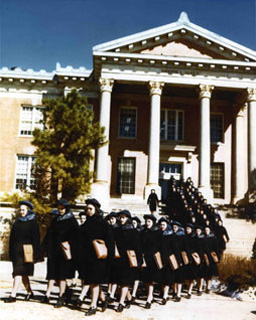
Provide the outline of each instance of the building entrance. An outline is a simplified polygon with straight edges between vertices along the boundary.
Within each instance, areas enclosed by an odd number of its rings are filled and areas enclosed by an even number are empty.
[[[161,189],[162,196],[161,198],[162,202],[165,202],[167,198],[168,194],[169,181],[172,175],[176,180],[181,180],[183,177],[183,163],[172,163],[168,162],[170,163],[160,163],[159,168],[160,173],[159,174],[159,186],[160,184],[162,191]]]

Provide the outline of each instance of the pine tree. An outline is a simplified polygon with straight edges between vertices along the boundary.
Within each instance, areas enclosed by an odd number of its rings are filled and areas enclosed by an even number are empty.
[[[62,197],[72,202],[80,195],[84,194],[90,191],[90,185],[92,177],[92,173],[89,169],[90,160],[92,159],[92,150],[100,147],[105,144],[104,128],[97,123],[93,122],[93,112],[87,107],[87,99],[79,94],[75,89],[65,97],[53,99],[48,98],[43,100],[44,130],[35,129],[33,133],[33,139],[32,144],[37,147],[34,171],[34,175],[36,179],[36,193],[40,197],[53,203],[56,201],[59,191]]]

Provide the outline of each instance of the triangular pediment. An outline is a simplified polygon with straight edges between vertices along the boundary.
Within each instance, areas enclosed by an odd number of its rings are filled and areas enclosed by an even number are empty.
[[[152,29],[129,36],[105,43],[94,47],[92,52],[109,52],[150,54],[168,56],[173,56],[192,57],[214,59],[222,59],[240,61],[256,61],[256,52],[232,41],[227,39],[190,22],[186,13],[182,12],[178,21],[164,26]]]

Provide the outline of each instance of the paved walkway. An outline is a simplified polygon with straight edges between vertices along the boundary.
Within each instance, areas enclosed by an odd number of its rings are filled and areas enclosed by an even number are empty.
[[[100,311],[91,318],[99,320],[114,320],[118,319],[123,320],[135,320],[139,319],[152,320],[164,320],[168,319],[181,320],[222,320],[228,318],[234,320],[256,320],[256,303],[252,301],[238,301],[212,293],[208,295],[204,294],[200,297],[193,295],[191,300],[183,299],[178,303],[169,300],[165,306],[160,305],[160,300],[153,304],[150,310],[144,309],[144,301],[139,300],[137,305],[133,305],[130,309],[126,309],[120,314],[116,313],[113,309],[118,304],[112,305],[103,313]],[[46,283],[44,279],[45,273],[45,263],[36,264],[35,275],[31,283],[35,296],[35,300],[27,302],[23,301],[25,294],[24,289],[20,290],[17,303],[7,304],[0,300],[0,320],[47,320],[52,319],[56,320],[73,319],[85,319],[84,311],[88,309],[88,300],[85,301],[82,310],[75,310],[70,307],[63,307],[59,309],[54,309],[53,304],[56,300],[58,291],[55,287],[50,306],[41,304],[40,300],[46,288]],[[10,294],[12,282],[11,273],[11,265],[7,262],[0,262],[0,297],[3,298]],[[73,291],[76,296],[79,292],[79,287]]]

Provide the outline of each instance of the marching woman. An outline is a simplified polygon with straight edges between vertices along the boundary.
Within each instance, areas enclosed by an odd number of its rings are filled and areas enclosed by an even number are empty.
[[[115,261],[116,283],[121,287],[121,291],[119,303],[118,308],[115,310],[118,312],[122,312],[125,307],[129,307],[130,302],[128,298],[128,292],[129,286],[132,286],[135,280],[136,272],[142,263],[142,253],[140,241],[139,233],[134,227],[131,220],[131,213],[127,210],[122,210],[119,214],[119,227],[114,229],[113,230],[117,248],[120,258],[116,258]],[[125,306],[126,298],[128,300]]]
[[[196,233],[195,238],[195,252],[199,255],[199,259],[198,263],[196,267],[196,275],[197,281],[198,295],[200,296],[202,295],[204,279],[205,258],[204,255],[204,242],[205,236],[203,233],[203,227],[202,227],[198,225],[195,228]]]
[[[177,261],[178,267],[174,272],[174,291],[175,295],[174,296],[174,301],[179,303],[181,299],[181,295],[182,285],[184,279],[183,266],[182,251],[184,251],[184,237],[185,233],[183,228],[180,222],[176,221],[172,221],[173,236],[172,234],[173,240],[173,246],[172,250],[174,255],[175,255]]]
[[[172,235],[173,233],[172,229],[168,220],[164,218],[160,218],[158,222],[159,227],[162,232],[162,235],[160,253],[162,258],[163,268],[161,271],[161,283],[163,291],[163,295],[162,304],[165,305],[168,299],[168,295],[170,286],[173,285],[174,281],[173,271],[172,270],[169,261],[169,257],[172,253],[172,245],[173,239]]]
[[[204,271],[204,279],[205,277],[207,287],[206,288],[206,293],[210,293],[211,285],[211,281],[213,276],[217,276],[219,275],[217,263],[220,261],[220,257],[218,247],[217,240],[213,233],[211,233],[211,231],[209,227],[205,227],[204,229],[205,233],[204,250],[204,251],[207,256]]]
[[[25,200],[19,202],[19,217],[15,221],[11,229],[9,244],[9,255],[12,262],[13,268],[13,285],[11,295],[7,298],[5,300],[6,303],[11,303],[16,301],[16,294],[22,282],[27,292],[25,299],[27,301],[33,298],[33,293],[30,286],[29,277],[33,275],[34,269],[34,264],[40,257],[40,238],[38,225],[36,221],[35,213],[33,211],[33,206],[31,202]],[[26,254],[27,250],[30,251]]]
[[[91,295],[92,296],[89,310],[84,314],[87,316],[94,315],[97,311],[97,304],[99,297],[102,299],[102,311],[106,310],[107,304],[105,296],[100,289],[100,284],[107,284],[109,275],[109,267],[114,255],[114,238],[110,227],[106,220],[104,219],[100,210],[100,204],[96,199],[92,198],[86,200],[87,209],[86,207],[87,217],[85,223],[81,226],[80,233],[80,259],[79,268],[80,278],[84,281],[84,285],[90,285]]]
[[[44,250],[48,259],[47,262],[47,273],[46,278],[48,282],[47,290],[42,302],[48,303],[51,291],[55,282],[59,283],[59,296],[54,308],[61,308],[66,302],[66,293],[67,284],[66,280],[74,278],[76,268],[77,268],[78,259],[79,227],[76,219],[71,211],[69,202],[64,199],[60,199],[57,204],[58,213],[54,217],[44,239],[43,244]]]
[[[223,225],[223,221],[219,218],[217,221],[217,224],[215,228],[215,234],[218,242],[218,246],[221,257],[226,249],[226,243],[228,243],[230,239],[228,233],[226,229]]]
[[[161,279],[161,274],[159,269],[155,260],[155,254],[160,251],[161,232],[156,225],[156,217],[153,215],[147,214],[143,216],[145,221],[145,225],[140,234],[141,236],[142,250],[145,259],[146,267],[142,269],[142,281],[146,284],[147,292],[147,299],[145,307],[150,310],[153,299],[154,283],[159,283]]]
[[[188,283],[188,288],[187,299],[190,299],[192,294],[193,284],[196,278],[196,265],[194,260],[193,259],[192,254],[196,251],[195,246],[195,241],[194,226],[191,222],[186,224],[185,232],[186,232],[184,240],[185,240],[185,251],[187,254],[189,263],[184,266],[184,278]]]

